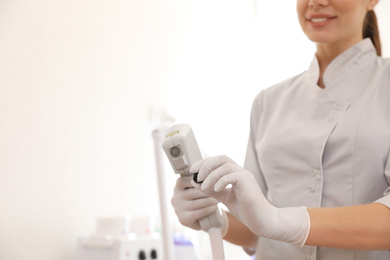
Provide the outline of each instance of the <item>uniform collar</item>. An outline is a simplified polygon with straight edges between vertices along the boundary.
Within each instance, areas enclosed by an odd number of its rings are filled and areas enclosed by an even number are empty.
[[[325,86],[326,86],[324,90],[331,91],[334,86],[341,80],[348,77],[349,74],[354,71],[368,60],[373,57],[377,56],[375,48],[369,38],[366,38],[348,49],[338,56],[330,63],[325,72],[323,78]],[[312,81],[317,85],[319,74],[319,64],[316,55],[313,59],[309,69],[309,74]]]

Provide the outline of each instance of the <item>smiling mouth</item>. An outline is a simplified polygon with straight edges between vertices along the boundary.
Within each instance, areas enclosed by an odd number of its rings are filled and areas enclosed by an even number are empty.
[[[329,19],[325,18],[314,18],[310,20],[315,23],[319,22],[323,22]]]
[[[306,18],[306,20],[314,23],[318,23],[325,22],[329,20],[335,19],[337,17],[322,17],[320,18]]]

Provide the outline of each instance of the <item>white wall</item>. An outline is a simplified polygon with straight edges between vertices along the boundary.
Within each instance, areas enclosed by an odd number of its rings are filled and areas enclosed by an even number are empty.
[[[0,1],[0,225],[0,259],[9,260],[36,259],[44,260],[71,259],[78,236],[93,233],[96,217],[118,215],[127,213],[146,214],[158,211],[154,161],[151,139],[151,127],[148,120],[148,107],[158,101],[172,74],[170,67],[175,15],[173,1],[117,1],[89,0],[51,1],[44,0],[30,1],[12,1]]]
[[[157,188],[151,131],[157,126],[162,109],[177,120],[191,123],[204,151],[211,155],[226,153],[241,164],[244,157],[248,127],[249,109],[254,96],[259,90],[305,69],[313,54],[314,46],[306,41],[299,29],[295,16],[295,2],[284,3],[282,17],[289,22],[282,24],[267,17],[274,10],[282,11],[275,1],[232,0],[194,1],[172,0],[164,1],[86,0],[50,1],[2,0],[0,4],[0,259],[13,260],[33,259],[48,260],[67,260],[73,257],[77,237],[92,234],[96,217],[128,214],[158,214]],[[226,259],[238,259],[240,252],[229,248],[232,252]],[[390,1],[381,0],[383,5]]]
[[[389,30],[390,24],[390,17],[389,13],[390,7],[390,0],[380,0],[375,11],[377,15],[378,19],[380,34],[382,46],[382,52],[383,50],[382,56],[386,57],[390,57],[390,28]]]

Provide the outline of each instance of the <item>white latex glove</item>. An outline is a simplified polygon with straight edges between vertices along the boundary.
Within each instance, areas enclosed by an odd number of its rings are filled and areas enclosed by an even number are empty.
[[[203,181],[202,185],[192,182],[194,186],[206,194],[217,199],[226,205],[232,215],[233,215],[243,223],[254,233],[259,236],[303,246],[306,241],[310,227],[310,219],[305,207],[277,208],[270,204],[264,196],[256,181],[252,173],[242,168],[227,156],[219,156],[204,159],[196,163],[191,167],[190,172],[194,173],[198,172],[198,181]],[[232,187],[227,187],[230,183]]]
[[[180,223],[185,226],[191,228],[195,230],[201,230],[198,220],[213,213],[217,209],[217,205],[219,201],[206,195],[201,191],[194,188],[191,182],[193,176],[182,176],[177,179],[173,195],[171,202],[173,206]]]

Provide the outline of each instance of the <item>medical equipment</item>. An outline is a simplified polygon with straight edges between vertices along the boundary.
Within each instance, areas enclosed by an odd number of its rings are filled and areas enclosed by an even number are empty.
[[[79,237],[77,246],[76,260],[147,260],[151,259],[160,260],[164,259],[162,255],[162,243],[161,239],[157,233],[152,231],[152,217],[145,216],[141,217],[134,217],[127,215],[128,216],[98,218],[96,222],[96,229],[93,235],[86,237]]]
[[[76,260],[146,260],[153,259],[157,260],[162,259],[161,254],[162,250],[160,240],[149,237],[147,238],[131,239],[124,237],[118,238],[91,237],[87,238],[80,238],[78,242]]]
[[[194,163],[202,159],[202,155],[191,127],[187,124],[177,124],[168,128],[166,132],[165,139],[162,144],[162,146],[175,172],[183,176],[187,176],[192,175],[189,170]],[[199,220],[200,225],[203,230],[209,233],[213,258],[215,260],[223,260],[224,258],[223,244],[221,230],[223,219],[219,206],[215,212]],[[197,182],[195,174],[194,179]]]

